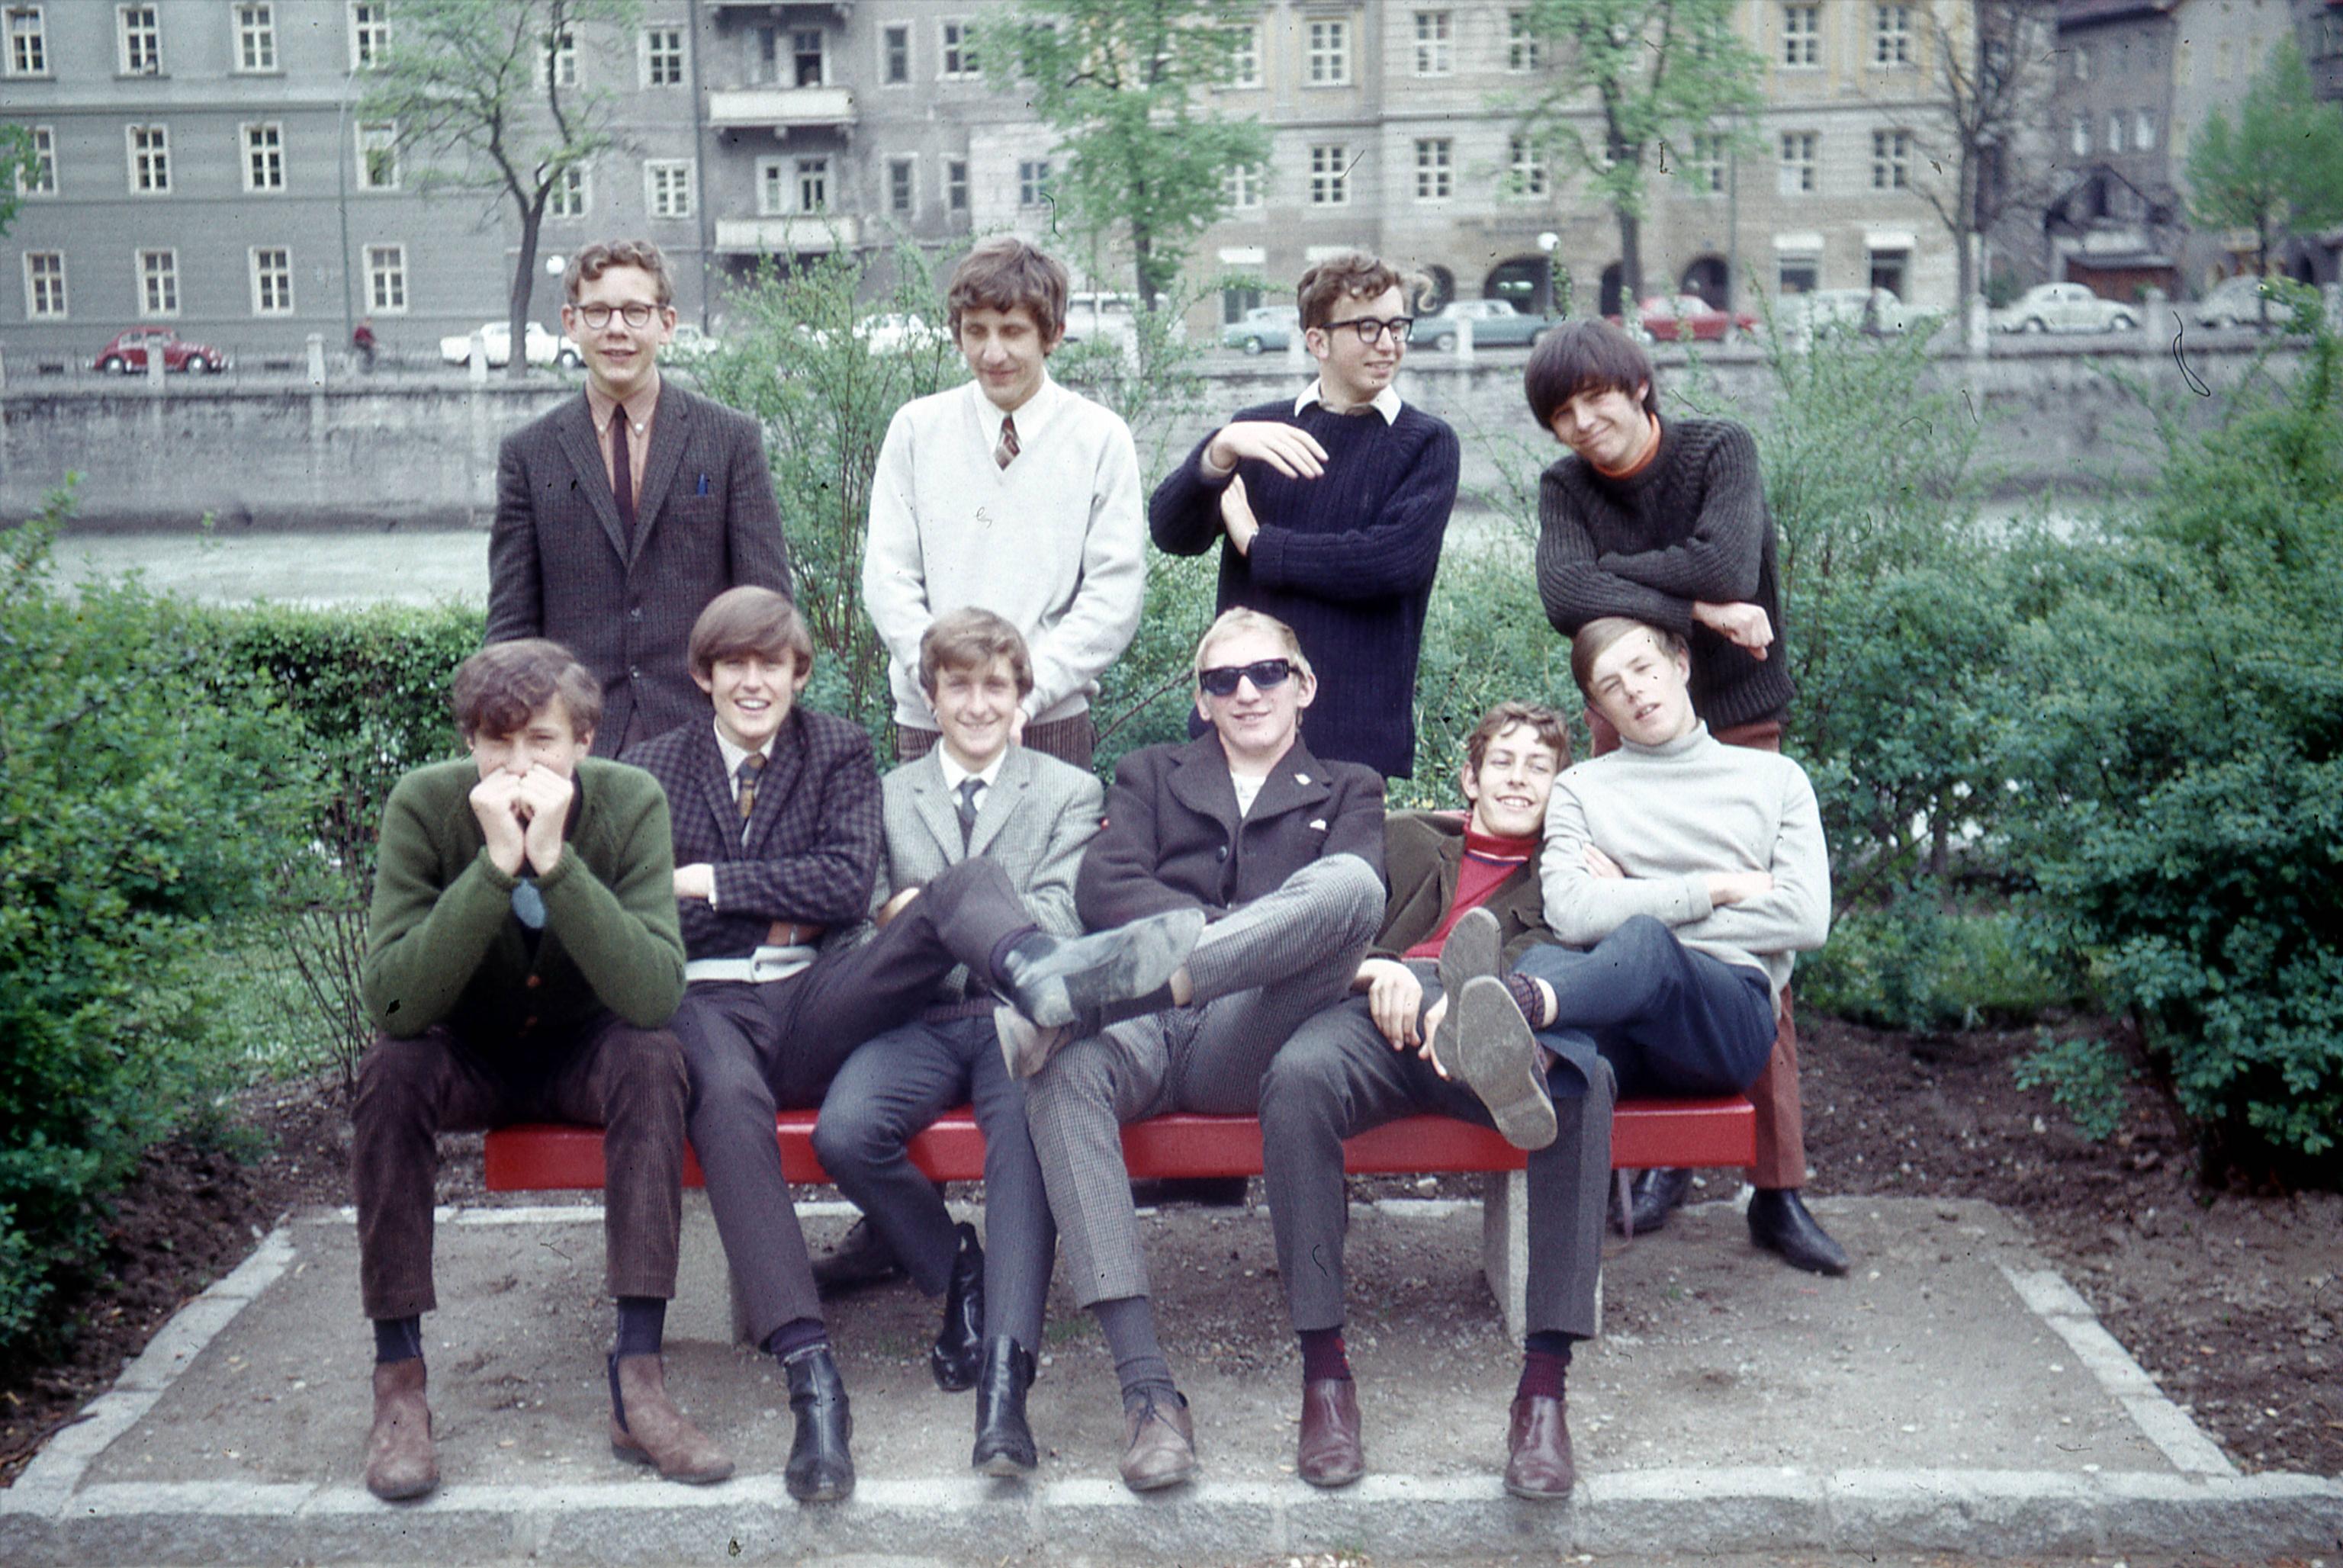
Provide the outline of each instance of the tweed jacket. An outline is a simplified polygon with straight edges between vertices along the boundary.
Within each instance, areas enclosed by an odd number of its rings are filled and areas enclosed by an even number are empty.
[[[1353,853],[1382,874],[1384,853],[1383,778],[1363,764],[1321,762],[1299,739],[1269,775],[1249,814],[1240,815],[1225,753],[1216,732],[1189,741],[1146,747],[1121,759],[1107,802],[1107,821],[1085,854],[1077,883],[1077,906],[1086,927],[1101,930],[1163,910],[1201,907],[1212,918],[1275,890],[1300,869],[1331,854]]]
[[[1455,898],[1465,839],[1465,818],[1463,813],[1411,811],[1390,816],[1385,831],[1386,865],[1390,894],[1383,923],[1370,956],[1395,960],[1439,929]],[[1555,940],[1546,925],[1538,862],[1534,857],[1501,881],[1481,905],[1497,918],[1508,964],[1532,946]]]
[[[580,763],[563,855],[538,882],[547,915],[533,952],[510,903],[517,880],[492,863],[468,798],[480,775],[469,758],[417,769],[398,780],[386,806],[360,977],[362,997],[373,1024],[393,1038],[411,1038],[439,1023],[450,1026],[478,1050],[524,1057],[561,1044],[609,1010],[643,1029],[664,1025],[682,996],[684,952],[677,924],[668,808],[656,783],[638,769],[590,757]]]
[[[886,849],[870,901],[873,913],[900,889],[924,885],[951,866],[973,856],[994,862],[1006,873],[1035,920],[1052,934],[1077,935],[1083,930],[1075,908],[1074,881],[1086,846],[1099,829],[1104,793],[1094,775],[1044,754],[1014,745],[1003,757],[1000,772],[983,797],[967,849],[963,849],[956,799],[943,779],[940,747],[888,773],[881,781]],[[940,1000],[960,1000],[967,996],[967,970],[957,967],[938,990]]]
[[[714,900],[680,900],[681,927],[689,959],[746,958],[765,940],[771,921],[784,920],[845,930],[864,918],[882,846],[880,785],[868,737],[859,725],[795,706],[773,740],[744,833],[711,719],[697,719],[628,750],[626,759],[657,777],[672,806],[675,863],[713,866]]]
[[[640,485],[636,531],[629,549],[583,392],[505,438],[498,457],[497,508],[490,541],[487,642],[542,636],[562,643],[592,670],[604,688],[604,709],[593,740],[595,754],[609,757],[712,709],[690,677],[686,650],[690,628],[709,600],[728,588],[749,583],[791,592],[785,542],[757,423],[668,380],[662,382]]]

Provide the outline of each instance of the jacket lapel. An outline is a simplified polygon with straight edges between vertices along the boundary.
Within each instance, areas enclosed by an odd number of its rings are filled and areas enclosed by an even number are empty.
[[[635,556],[639,558],[672,488],[681,456],[689,436],[690,399],[678,388],[663,380],[655,413],[649,449],[640,488],[634,543]]]
[[[1225,841],[1233,842],[1241,819],[1224,752],[1217,733],[1210,729],[1183,747],[1177,755],[1178,765],[1170,775],[1168,787],[1173,798],[1193,815],[1220,824]]]
[[[982,855],[1022,804],[1034,770],[1031,754],[1021,746],[1010,749],[992,786],[986,790],[971,834],[969,851],[970,857]]]
[[[792,710],[769,750],[767,764],[759,776],[756,799],[746,833],[740,836],[740,859],[760,859],[763,845],[778,823],[806,765],[808,743],[802,715]]]
[[[945,785],[938,749],[933,749],[912,765],[910,778],[915,813],[932,839],[942,865],[956,863],[962,856],[956,805]]]
[[[1332,787],[1322,766],[1299,739],[1269,773],[1246,820],[1260,823],[1272,818],[1322,804],[1332,796]]]
[[[577,487],[587,498],[613,549],[623,562],[627,558],[626,541],[588,405],[582,391],[575,400],[565,406],[556,426],[560,443],[578,477]]]
[[[739,845],[740,839],[736,797],[711,726],[703,729],[695,743],[701,798],[714,829],[714,838],[729,849]]]

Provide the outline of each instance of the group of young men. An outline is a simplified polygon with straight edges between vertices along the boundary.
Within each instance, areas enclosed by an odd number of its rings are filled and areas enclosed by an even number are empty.
[[[507,439],[500,457],[487,646],[457,673],[451,705],[470,757],[409,774],[387,804],[363,981],[379,1038],[361,1065],[353,1153],[364,1303],[377,1342],[366,1482],[385,1499],[420,1497],[437,1483],[419,1320],[429,1310],[436,1133],[540,1117],[603,1126],[612,1451],[683,1483],[720,1480],[733,1461],[669,1395],[659,1348],[676,1277],[685,1139],[697,1153],[749,1332],[783,1369],[796,1426],[783,1476],[800,1501],[843,1499],[854,1486],[849,1398],[825,1326],[824,1285],[898,1269],[944,1306],[929,1364],[940,1389],[976,1391],[972,1466],[1005,1477],[1038,1467],[1026,1407],[1055,1260],[1101,1330],[1121,1388],[1125,1483],[1147,1492],[1195,1473],[1196,1428],[1159,1342],[1120,1124],[1175,1110],[1259,1114],[1269,1207],[1304,1378],[1296,1470],[1323,1487],[1364,1473],[1363,1426],[1344,1345],[1342,1140],[1426,1110],[1487,1124],[1529,1153],[1528,1341],[1507,1434],[1506,1488],[1527,1498],[1567,1497],[1575,1479],[1564,1402],[1571,1345],[1594,1332],[1614,1099],[1755,1090],[1761,1130],[1751,1234],[1800,1268],[1843,1273],[1846,1260],[1805,1210],[1787,977],[1828,926],[1828,870],[1813,790],[1777,746],[1788,699],[1773,539],[1747,434],[1729,423],[1662,417],[1644,354],[1601,323],[1564,327],[1533,353],[1526,389],[1537,419],[1571,450],[1545,477],[1537,573],[1601,753],[1574,768],[1562,715],[1529,700],[1493,708],[1466,743],[1460,813],[1384,813],[1383,779],[1413,771],[1416,653],[1458,475],[1457,438],[1392,385],[1413,326],[1400,275],[1361,254],[1313,266],[1297,291],[1317,381],[1216,428],[1142,504],[1129,429],[1047,373],[1065,320],[1065,268],[1021,240],[992,239],[954,272],[945,305],[971,381],[900,409],[879,457],[865,555],[864,598],[890,655],[899,764],[882,778],[862,729],[800,702],[814,667],[756,424],[658,375],[675,317],[665,261],[645,242],[588,246],[568,269],[564,325],[588,365],[587,391]],[[1167,552],[1221,550],[1220,612],[1193,653],[1192,739],[1128,753],[1101,793],[1088,702],[1136,630],[1146,581],[1142,525]],[[816,1107],[819,1157],[867,1222],[818,1264],[789,1202],[774,1113]],[[965,1101],[985,1135],[984,1233],[954,1219],[906,1147],[937,1114]],[[1664,1224],[1680,1174],[1639,1183],[1633,1224]]]

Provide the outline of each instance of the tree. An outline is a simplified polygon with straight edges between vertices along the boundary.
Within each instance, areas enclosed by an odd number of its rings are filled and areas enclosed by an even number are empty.
[[[578,85],[576,52],[590,30],[631,35],[639,13],[635,0],[404,0],[396,12],[391,37],[357,109],[361,119],[396,124],[396,147],[430,158],[417,185],[498,192],[508,197],[519,220],[519,246],[508,301],[512,377],[526,374],[526,337],[542,219],[549,198],[568,175],[615,143],[611,96]]]
[[[2343,107],[2318,100],[2301,55],[2290,39],[2274,50],[2269,65],[2247,92],[2235,126],[2218,107],[2207,116],[2190,146],[2187,166],[2191,216],[2208,229],[2251,229],[2256,236],[2256,272],[2267,275],[2272,252],[2296,233],[2320,230],[2343,220]]]
[[[1969,27],[1948,26],[1937,13],[1929,45],[1937,103],[1932,124],[1923,125],[1921,148],[1927,173],[1916,175],[1914,184],[1949,231],[1957,256],[1957,300],[1963,309],[1978,286],[1978,242],[2013,211],[2041,204],[2048,193],[2042,182],[2054,161],[2020,144],[2048,123],[2056,62],[2055,0],[1971,0]]]
[[[1544,82],[1523,108],[1523,134],[1564,169],[1583,174],[1612,206],[1618,224],[1622,283],[1630,305],[1644,293],[1639,227],[1648,207],[1647,179],[1672,129],[1689,138],[1761,106],[1762,61],[1743,44],[1734,25],[1739,0],[1534,0],[1525,25],[1540,43]]]
[[[1051,184],[1051,202],[1080,233],[1127,245],[1140,306],[1147,311],[1173,288],[1189,247],[1227,206],[1226,183],[1232,171],[1264,161],[1268,138],[1257,124],[1226,120],[1199,106],[1199,92],[1230,78],[1235,29],[1254,20],[1258,8],[1235,0],[1025,0],[1015,13],[979,28],[979,49],[1014,63],[1013,77],[1031,83],[1036,116],[1061,133],[1067,166]]]
[[[0,235],[5,235],[23,199],[18,182],[28,180],[36,159],[32,130],[22,125],[0,124]]]

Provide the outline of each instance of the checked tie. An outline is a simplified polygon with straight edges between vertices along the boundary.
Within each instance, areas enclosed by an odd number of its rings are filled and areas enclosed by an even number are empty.
[[[994,454],[998,466],[1004,470],[1019,454],[1021,447],[1013,423],[1013,417],[1004,416],[999,442]]]
[[[981,779],[972,776],[963,780],[958,790],[958,816],[962,835],[964,853],[972,842],[972,832],[978,818],[978,794],[984,788]]]
[[[758,775],[768,760],[762,753],[750,753],[743,758],[737,771],[738,785],[737,793],[738,810],[744,839],[755,806]]]

